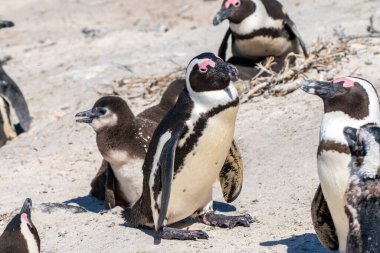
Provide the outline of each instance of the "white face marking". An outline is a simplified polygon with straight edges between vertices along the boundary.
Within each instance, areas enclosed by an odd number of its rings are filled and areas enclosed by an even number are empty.
[[[93,127],[94,130],[97,131],[104,127],[111,127],[116,125],[118,121],[118,118],[116,114],[107,109],[107,112],[103,115],[97,118],[93,119],[92,123],[90,123],[91,127]]]
[[[27,246],[29,253],[39,253],[37,241],[36,243],[34,236],[31,232],[26,221],[22,218],[21,219],[21,232],[27,244]]]
[[[186,86],[190,96],[195,103],[195,107],[193,112],[198,113],[202,113],[210,110],[211,109],[220,105],[224,105],[234,100],[238,97],[238,93],[235,87],[231,81],[229,85],[226,89],[222,90],[211,91],[201,92],[195,92],[192,88],[190,84],[190,74],[195,65],[201,64],[205,59],[194,59],[187,68],[186,75]]]
[[[158,169],[158,164],[161,153],[164,146],[166,142],[170,139],[172,135],[171,132],[165,132],[161,137],[157,146],[156,152],[153,159],[152,170],[150,176],[149,183],[150,187],[151,205],[152,212],[156,230],[158,226],[158,223],[157,225],[158,222],[159,214],[155,208],[154,193],[153,189],[154,181],[155,176]],[[160,205],[161,196],[162,195],[159,195],[157,201]]]
[[[129,158],[126,152],[120,151],[115,151],[114,156],[120,155],[121,160],[126,158],[125,163],[114,163],[110,162],[113,171],[118,182],[119,182],[119,186],[124,196],[128,202],[132,205],[141,197],[143,184],[143,173],[142,168],[144,160],[136,158],[135,159]]]
[[[263,28],[275,28],[282,29],[283,27],[283,20],[275,20],[271,17],[268,14],[261,0],[251,0],[256,6],[256,11],[245,19],[240,23],[239,24],[235,24],[230,22],[230,27],[232,31],[238,34],[243,35],[248,34],[256,30]]]

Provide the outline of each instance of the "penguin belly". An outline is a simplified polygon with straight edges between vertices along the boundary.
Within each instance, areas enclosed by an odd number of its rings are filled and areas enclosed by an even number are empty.
[[[188,153],[184,160],[183,166],[173,179],[168,212],[168,225],[186,218],[198,211],[203,210],[212,200],[212,186],[218,177],[231,145],[234,135],[236,117],[238,109],[237,107],[231,107],[208,119],[207,125],[195,146],[195,148]]]
[[[17,134],[13,127],[11,122],[10,119],[10,110],[8,102],[2,97],[0,95],[0,115],[2,123],[2,130],[7,140],[11,140],[17,137]]]
[[[128,158],[126,152],[120,151],[112,151],[113,161],[110,163],[115,176],[122,194],[125,200],[132,205],[140,198],[142,194],[143,182],[143,176],[142,167],[144,160],[137,158]],[[120,160],[125,162],[114,162],[117,156]],[[108,156],[107,160],[110,158]]]
[[[241,40],[237,39],[234,42],[232,48],[233,55],[242,57],[251,58],[273,56],[280,56],[290,51],[292,47],[292,43],[288,39],[281,37],[276,38],[261,36],[257,36],[250,39]]]
[[[321,184],[322,190],[328,205],[336,230],[339,242],[339,249],[341,253],[345,253],[346,249],[347,238],[349,226],[348,219],[345,212],[344,207],[346,203],[345,196],[351,174],[349,164],[351,159],[350,155],[336,152],[337,151],[323,151],[318,158],[318,172]],[[348,165],[342,169],[342,164],[346,164]]]

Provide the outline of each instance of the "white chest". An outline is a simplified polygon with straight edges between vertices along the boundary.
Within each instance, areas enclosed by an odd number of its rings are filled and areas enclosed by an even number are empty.
[[[142,167],[144,160],[142,159],[130,159],[122,163],[112,163],[111,161],[111,166],[121,191],[123,193],[124,197],[129,204],[134,204],[140,197],[142,193],[143,177]]]
[[[207,205],[212,199],[212,186],[218,176],[227,156],[229,150],[233,139],[237,112],[237,107],[232,107],[216,115],[208,120],[207,125],[193,150],[185,157],[183,169],[178,173],[173,181],[168,214],[169,220],[169,224],[183,219],[191,215],[196,211]]]
[[[9,120],[9,116],[7,112],[6,105],[4,100],[5,99],[0,96],[0,117],[2,117],[3,121],[3,130],[8,140],[14,139],[17,135],[13,127],[11,122]]]
[[[31,232],[28,227],[27,223],[23,220],[21,220],[21,232],[26,242],[28,250],[31,253],[39,253],[39,251],[38,246],[33,234]]]
[[[282,37],[275,38],[260,36],[258,36],[251,39],[241,40],[235,40],[232,50],[234,56],[238,56],[252,58],[258,57],[275,56],[280,56],[291,50],[293,44],[288,40]]]

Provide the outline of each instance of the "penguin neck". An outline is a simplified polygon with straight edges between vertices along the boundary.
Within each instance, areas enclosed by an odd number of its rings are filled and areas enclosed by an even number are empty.
[[[230,28],[233,33],[240,35],[246,35],[258,30],[265,28],[272,28],[283,29],[283,20],[279,19],[274,19],[270,16],[269,16],[265,6],[261,0],[252,0],[256,6],[256,10],[244,19],[239,23],[235,23],[230,20]]]
[[[191,90],[186,90],[191,99],[194,103],[195,108],[194,113],[203,113],[211,109],[216,107],[225,105],[233,101],[238,100],[238,93],[235,87],[231,81],[230,84],[223,90],[210,91],[200,92],[195,92]]]
[[[36,238],[36,237],[30,230],[27,224],[27,223],[22,220],[21,223],[21,233],[24,238],[25,239],[28,250],[28,253],[39,253],[40,251],[40,243],[39,238]]]

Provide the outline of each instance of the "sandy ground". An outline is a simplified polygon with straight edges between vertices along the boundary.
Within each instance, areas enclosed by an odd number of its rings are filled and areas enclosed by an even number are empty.
[[[285,97],[256,98],[251,102],[241,105],[237,123],[236,138],[242,150],[245,167],[245,184],[239,198],[231,205],[224,204],[218,186],[215,190],[216,209],[228,213],[249,213],[259,221],[250,227],[227,230],[195,224],[190,228],[200,228],[208,232],[210,239],[206,241],[185,242],[177,241],[162,241],[159,245],[151,230],[142,230],[126,227],[117,210],[101,214],[102,203],[88,196],[90,182],[100,164],[101,158],[96,146],[94,132],[87,126],[74,123],[75,112],[89,109],[101,94],[110,94],[115,90],[127,99],[133,111],[137,113],[156,101],[143,100],[144,85],[119,88],[114,80],[141,77],[161,76],[185,67],[191,58],[204,51],[216,51],[227,25],[212,27],[211,21],[222,1],[104,0],[87,1],[83,0],[20,0],[8,1],[2,0],[0,6],[0,18],[13,20],[17,26],[0,32],[1,55],[10,55],[13,59],[4,67],[24,92],[34,119],[32,129],[0,149],[0,232],[4,228],[13,212],[20,207],[26,197],[31,197],[34,203],[33,220],[38,229],[42,242],[42,252],[241,252],[326,252],[317,240],[311,224],[310,203],[318,183],[316,164],[319,124],[322,114],[322,102],[316,97],[297,91]],[[302,1],[282,0],[309,46],[319,37],[332,38],[334,28],[344,29],[347,34],[360,34],[365,32],[369,17],[380,5],[378,0],[354,1],[306,0]],[[358,53],[345,62],[339,72],[340,76],[354,73],[370,80],[380,90],[380,55],[380,40],[373,39],[366,44],[355,43]],[[78,213],[60,209],[44,212],[41,203],[57,203],[65,202],[76,203],[88,211]],[[96,38],[87,38],[80,31],[86,27],[100,30]]]

